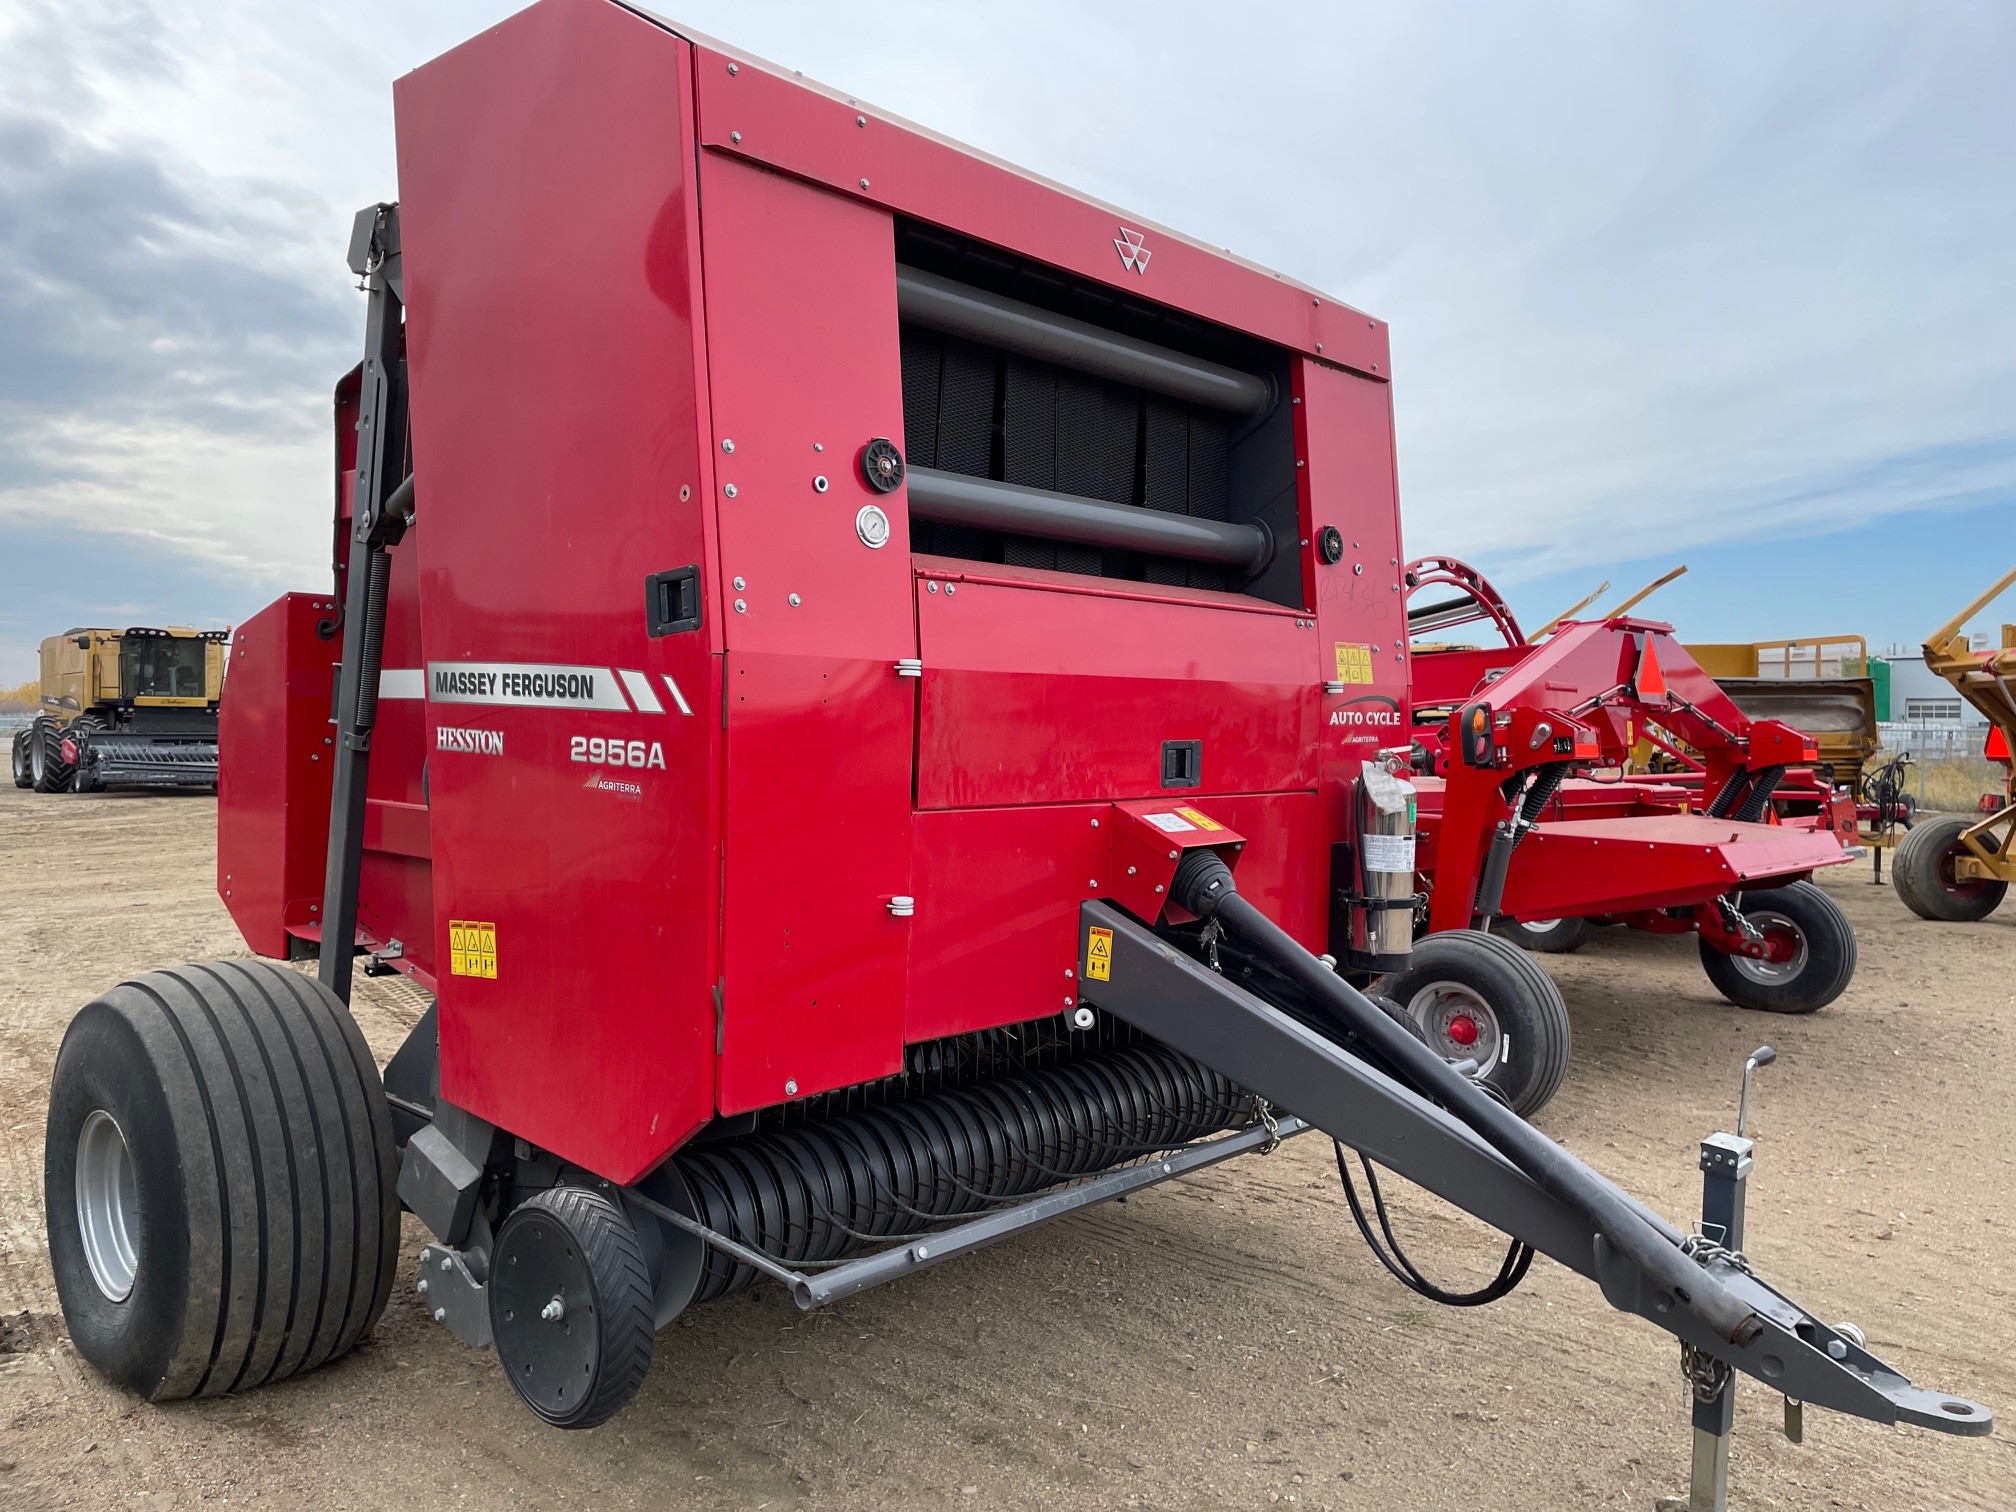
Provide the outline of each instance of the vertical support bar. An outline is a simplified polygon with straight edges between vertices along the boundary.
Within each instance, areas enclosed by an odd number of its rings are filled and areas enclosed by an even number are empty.
[[[1701,1234],[1728,1250],[1740,1250],[1743,1244],[1747,1179],[1751,1169],[1753,1141],[1739,1135],[1716,1133],[1701,1142],[1700,1165],[1703,1175]],[[1726,1512],[1728,1504],[1730,1436],[1733,1425],[1735,1373],[1724,1372],[1720,1390],[1712,1401],[1693,1400],[1693,1452],[1689,1512]]]
[[[396,380],[402,330],[397,206],[379,204],[359,213],[351,241],[350,266],[362,279],[368,298],[359,416],[352,531],[349,546],[337,711],[338,727],[323,898],[318,978],[347,1004],[350,996],[371,737],[375,725],[390,565],[387,549],[403,532],[403,520],[386,516],[385,503],[404,467],[403,416]]]

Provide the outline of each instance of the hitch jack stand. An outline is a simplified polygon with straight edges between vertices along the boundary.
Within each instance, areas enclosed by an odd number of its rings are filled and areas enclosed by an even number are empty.
[[[1699,1159],[1704,1183],[1699,1233],[1704,1242],[1739,1257],[1744,1239],[1748,1175],[1752,1169],[1754,1142],[1746,1133],[1751,1080],[1755,1070],[1776,1060],[1776,1051],[1763,1045],[1745,1061],[1735,1134],[1718,1131],[1701,1141]],[[1727,1512],[1731,1441],[1736,1374],[1729,1367],[1683,1346],[1683,1374],[1690,1384],[1692,1399],[1693,1449],[1688,1512]],[[1800,1436],[1801,1405],[1786,1398],[1786,1432],[1796,1443]]]
[[[1691,1385],[1693,1441],[1689,1512],[1727,1512],[1735,1385],[1734,1372],[1720,1362],[1703,1359],[1698,1368],[1695,1356],[1683,1346],[1683,1369]],[[1700,1165],[1703,1175],[1701,1234],[1728,1251],[1740,1251],[1743,1240],[1747,1181],[1752,1164],[1753,1140],[1719,1131],[1700,1142]]]

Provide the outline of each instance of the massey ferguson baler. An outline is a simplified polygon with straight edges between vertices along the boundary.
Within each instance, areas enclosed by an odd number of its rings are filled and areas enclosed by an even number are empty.
[[[334,1358],[372,1328],[392,1286],[401,1204],[431,1230],[417,1281],[431,1315],[469,1345],[494,1345],[517,1391],[548,1423],[590,1427],[636,1393],[660,1329],[687,1306],[769,1280],[809,1308],[1313,1128],[1498,1225],[1511,1239],[1497,1282],[1456,1298],[1386,1250],[1394,1275],[1440,1301],[1501,1296],[1544,1251],[1678,1339],[1708,1465],[1725,1464],[1733,1370],[1797,1399],[1881,1421],[1985,1432],[1985,1408],[1924,1390],[1766,1285],[1739,1253],[1747,1140],[1709,1140],[1707,1228],[1675,1227],[1586,1168],[1339,971],[1412,978],[1414,797],[1403,766],[1408,682],[1385,326],[1344,304],[972,152],[611,0],[546,0],[398,83],[399,201],[360,214],[348,259],[369,297],[364,361],[337,389],[335,589],[280,599],[237,633],[220,810],[219,889],[256,953],[319,957],[320,981],[272,963],[190,965],[125,983],[79,1013],[58,1060],[47,1143],[51,1249],[70,1330],[87,1359],[152,1399],[240,1390]],[[355,954],[437,997],[381,1079],[346,1008]],[[1432,942],[1449,977],[1559,1013],[1543,973],[1502,940],[1460,929]]]

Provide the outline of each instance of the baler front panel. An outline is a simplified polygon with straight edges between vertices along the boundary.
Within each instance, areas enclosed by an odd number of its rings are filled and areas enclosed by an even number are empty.
[[[891,913],[890,900],[910,893],[911,762],[916,694],[895,666],[918,655],[903,495],[870,489],[858,459],[870,439],[901,434],[893,237],[887,213],[799,181],[708,153],[700,166],[721,581],[727,585],[725,881],[718,1107],[729,1114],[886,1075],[901,1067],[907,921]],[[863,535],[862,510],[878,509],[886,533]]]
[[[1299,614],[1225,594],[1199,599],[1156,598],[1150,593],[1094,592],[1053,581],[1016,582],[988,576],[979,564],[920,560],[917,605],[923,669],[917,756],[917,803],[925,809],[1315,788],[1318,678],[1315,628]],[[1164,773],[1166,743],[1199,745],[1197,764]]]
[[[598,0],[559,0],[521,13],[402,80],[396,89],[417,525],[394,557],[420,546],[442,1091],[454,1103],[613,1180],[632,1181],[713,1115],[720,787],[720,600],[703,501],[711,487],[696,287],[699,252],[688,47],[656,26]],[[650,634],[646,577],[695,567],[700,627]]]
[[[1112,869],[1115,811],[1109,802],[925,811],[916,816],[914,878],[919,907],[911,924],[908,1009],[903,1038],[916,1042],[1067,1012],[1077,999],[1078,913],[1084,901],[1117,892]],[[1311,843],[1322,832],[1317,796],[1311,792],[1171,797],[1170,806],[1192,806],[1250,840],[1238,866],[1239,890],[1309,949],[1324,949],[1328,844]]]

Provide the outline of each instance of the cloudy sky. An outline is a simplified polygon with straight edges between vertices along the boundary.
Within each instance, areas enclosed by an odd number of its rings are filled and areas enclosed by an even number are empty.
[[[2003,3],[1626,4],[1211,4],[1181,0],[957,6],[913,0],[666,0],[681,19],[956,137],[1308,281],[1392,322],[1407,544],[1477,561],[1536,622],[1609,577],[1621,591],[1685,560],[1693,573],[1653,602],[1699,640],[1861,629],[1874,641],[1914,640],[2016,555],[2016,7]],[[358,351],[363,309],[341,262],[351,212],[394,193],[390,80],[517,8],[490,0],[354,0],[340,7],[237,0],[0,0],[0,685],[27,675],[36,639],[77,620],[235,622],[282,589],[326,583],[330,386]]]

